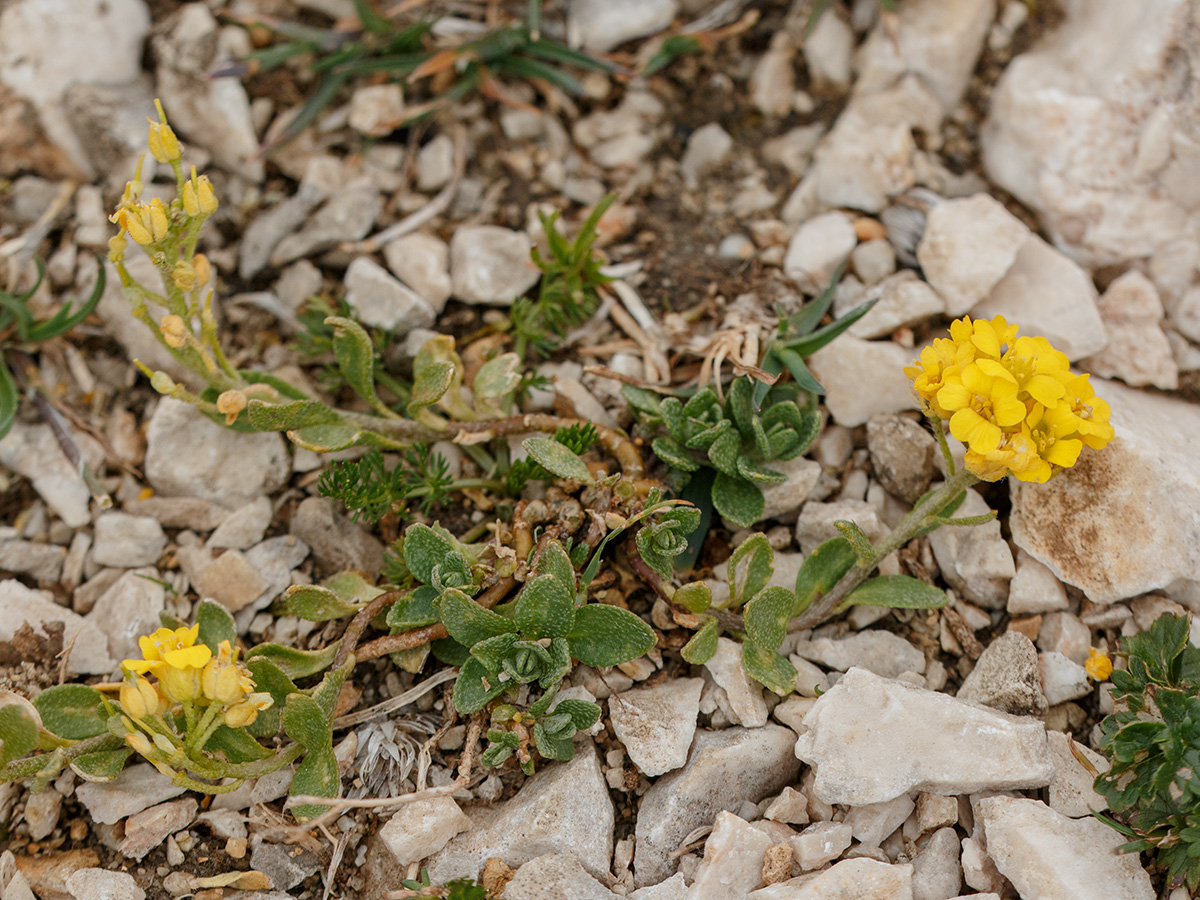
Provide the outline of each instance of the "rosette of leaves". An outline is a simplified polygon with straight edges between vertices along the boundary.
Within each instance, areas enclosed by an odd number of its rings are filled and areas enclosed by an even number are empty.
[[[488,733],[488,745],[481,758],[486,766],[500,766],[511,756],[517,754],[522,771],[531,776],[534,771],[534,759],[527,746],[531,740],[538,752],[545,759],[565,761],[574,757],[574,734],[591,728],[599,719],[601,711],[597,704],[580,699],[564,699],[551,708],[558,691],[554,689],[549,691],[527,709],[523,711],[510,704],[501,704],[494,709],[491,716],[492,726]]]
[[[1147,851],[1155,853],[1158,867],[1166,872],[1171,886],[1184,884],[1194,893],[1200,884],[1200,650],[1189,643],[1189,618],[1167,614],[1159,617],[1147,631],[1122,640],[1121,654],[1128,659],[1128,671],[1114,669],[1111,675],[1115,711],[1101,722],[1100,748],[1109,760],[1111,768],[1095,777],[1095,790],[1104,797],[1113,816],[1098,816],[1131,840],[1120,848],[1127,852]]]
[[[629,610],[602,604],[577,604],[575,566],[559,541],[548,541],[536,561],[531,574],[516,599],[502,610],[487,610],[472,601],[464,592],[453,588],[443,591],[437,602],[440,617],[451,637],[469,651],[454,686],[454,703],[460,712],[469,714],[479,710],[511,688],[536,682],[543,690],[554,690],[570,671],[573,659],[595,667],[614,666],[642,655],[655,645],[655,634],[647,624]]]
[[[820,429],[820,411],[814,394],[803,394],[790,385],[772,389],[760,410],[753,402],[754,387],[749,377],[742,376],[734,380],[723,403],[713,388],[707,386],[685,402],[675,397],[659,398],[654,392],[627,385],[621,390],[642,424],[666,431],[653,439],[652,450],[670,469],[669,481],[679,490],[686,486],[693,474],[704,468],[713,470],[711,504],[730,523],[744,528],[762,517],[764,508],[762,486],[781,483],[786,476],[766,466],[767,462],[791,460],[807,450]]]

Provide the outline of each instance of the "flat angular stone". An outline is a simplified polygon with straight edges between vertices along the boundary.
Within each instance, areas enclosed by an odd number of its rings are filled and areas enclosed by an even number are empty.
[[[762,884],[762,872],[764,856],[768,848],[777,842],[767,830],[756,826],[725,810],[718,815],[712,831],[705,845],[704,855],[689,894],[689,900],[721,900],[733,896],[743,896]]]
[[[145,900],[145,893],[129,873],[107,870],[99,868],[85,868],[76,872],[67,879],[66,886],[75,900]]]
[[[924,653],[900,636],[881,630],[866,630],[841,639],[821,638],[814,640],[797,642],[794,652],[800,657],[840,671],[845,671],[855,666],[861,667],[885,678],[894,678],[905,672],[924,673],[926,664]]]
[[[1104,756],[1075,741],[1067,734],[1051,731],[1047,736],[1056,767],[1055,775],[1048,788],[1048,803],[1052,809],[1066,816],[1077,818],[1089,816],[1094,812],[1102,812],[1108,808],[1106,799],[1094,790],[1094,775],[1077,759],[1076,751],[1089,761],[1096,771],[1102,773],[1109,769],[1109,762]]]
[[[407,865],[425,858],[442,849],[451,838],[471,827],[471,819],[460,810],[456,801],[451,797],[437,797],[427,800],[418,800],[405,804],[387,821],[379,832],[379,836],[401,865]]]
[[[107,635],[109,652],[117,660],[141,657],[138,638],[160,628],[160,616],[165,606],[165,589],[153,579],[159,579],[159,571],[151,566],[125,572],[99,597],[85,619]]]
[[[10,579],[0,582],[0,640],[9,641],[25,621],[37,631],[45,632],[40,626],[47,622],[63,622],[65,626],[63,637],[65,646],[73,644],[69,659],[69,667],[78,674],[109,674],[116,665],[109,653],[107,635],[94,624],[71,610],[55,603],[48,591],[31,590],[18,581]]]
[[[818,822],[812,824],[790,840],[797,863],[806,871],[817,869],[840,856],[852,844],[853,834],[851,824],[844,822]]]
[[[125,837],[118,849],[121,854],[132,859],[141,859],[154,848],[160,845],[170,835],[185,828],[194,821],[198,807],[196,801],[191,798],[159,804],[129,817],[125,826]]]
[[[1069,819],[1037,800],[998,796],[977,800],[974,804],[975,815],[986,836],[987,851],[999,870],[1016,888],[1023,900],[1094,900],[1098,897],[1121,898],[1125,900],[1153,900],[1155,893],[1137,854],[1123,854],[1117,850],[1126,839],[1112,828],[1093,818]]]
[[[987,608],[1002,608],[1006,603],[1009,583],[1015,574],[1015,565],[1011,550],[1002,535],[999,520],[967,528],[939,528],[929,536],[930,545],[938,565],[946,579],[961,596]],[[955,516],[963,517],[986,514],[991,508],[976,491],[967,488],[965,500],[955,512]]]
[[[701,732],[696,735],[687,763],[682,769],[662,777],[642,797],[636,826],[635,881],[640,886],[658,883],[674,873],[677,863],[670,855],[694,828],[711,824],[720,811],[737,809],[745,801],[756,802],[795,781],[800,768],[791,750],[795,733],[784,727],[768,724],[756,729],[732,728],[717,732]]]
[[[705,664],[713,679],[727,694],[734,721],[738,724],[753,728],[759,727],[766,723],[768,712],[761,685],[748,676],[742,662],[742,645],[722,636],[718,641],[718,650]]]
[[[747,900],[912,900],[912,865],[894,865],[867,858],[856,858],[843,861],[815,875],[804,876],[754,891],[748,895]]]
[[[684,765],[695,730],[704,679],[672,679],[654,687],[636,688],[613,696],[609,701],[609,715],[615,734],[624,746],[629,758],[647,776],[656,776]]]
[[[1037,651],[1030,639],[1016,631],[1008,631],[991,642],[977,661],[975,667],[963,682],[956,695],[958,699],[974,702],[1014,715],[1044,715],[1047,705],[1047,700],[1042,690]]]
[[[468,810],[475,827],[457,836],[427,862],[432,880],[440,884],[457,877],[478,878],[488,857],[500,857],[510,866],[519,866],[541,855],[572,852],[588,872],[601,876],[608,872],[612,860],[614,811],[594,746],[586,742],[570,762],[547,765],[527,782],[511,800],[491,808],[475,807]]]
[[[526,233],[489,225],[460,227],[455,233],[450,244],[450,273],[455,297],[467,303],[490,303],[508,305],[536,283],[541,274],[530,258],[530,239]]]
[[[183,793],[185,788],[174,785],[147,762],[128,766],[113,781],[104,783],[84,783],[77,786],[76,795],[94,821],[104,824],[114,824],[121,819],[138,813],[154,805]]]
[[[160,524],[154,518],[131,515],[117,511],[110,511],[98,516],[94,526],[94,542],[91,553],[93,560],[101,565],[129,568],[154,564],[166,547],[167,539]]]
[[[809,730],[796,741],[796,756],[815,767],[814,794],[824,802],[857,805],[887,801],[915,789],[946,795],[1047,786],[1055,772],[1042,724],[991,711],[906,683],[884,679],[865,670],[853,668],[815,704],[803,721]]]
[[[540,856],[521,865],[503,891],[504,900],[617,900],[618,896],[590,875],[570,852]]]

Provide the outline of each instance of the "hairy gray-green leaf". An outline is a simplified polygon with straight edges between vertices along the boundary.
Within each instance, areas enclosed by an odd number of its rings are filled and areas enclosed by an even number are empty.
[[[472,656],[464,662],[454,685],[453,698],[456,709],[461,713],[468,715],[478,711],[502,693],[509,685],[490,676],[483,664]]]
[[[743,643],[743,666],[748,675],[774,692],[782,696],[794,690],[797,672],[791,662],[777,652],[760,646],[752,639],[746,639]]]
[[[738,459],[741,454],[741,440],[736,430],[731,429],[720,435],[709,447],[707,453],[708,459],[719,472],[729,476],[738,477]]]
[[[70,763],[70,767],[84,782],[97,783],[103,783],[110,782],[116,779],[123,769],[127,760],[132,753],[130,749],[120,749],[111,751],[99,751],[78,756]]]
[[[550,438],[542,436],[533,436],[524,440],[523,445],[530,457],[551,473],[561,478],[574,480],[589,484],[595,481],[582,459],[565,446]]]
[[[852,545],[842,536],[822,543],[804,561],[797,575],[796,588],[796,605],[792,615],[797,615],[808,607],[814,599],[830,590],[838,581],[858,561],[858,556]]]
[[[479,641],[472,646],[470,652],[472,657],[480,661],[491,676],[497,676],[502,670],[504,661],[512,655],[521,639],[517,633],[504,633]]]
[[[694,665],[702,665],[712,658],[718,647],[719,628],[718,621],[713,617],[707,616],[701,626],[681,650],[681,654],[684,660]]]
[[[670,437],[655,437],[651,444],[651,448],[655,455],[670,467],[685,472],[695,472],[702,466],[684,447]]]
[[[33,704],[41,718],[43,727],[59,737],[69,740],[81,740],[107,732],[107,718],[102,702],[102,695],[91,687],[77,684],[65,684],[51,687],[42,692],[34,699]]]
[[[337,654],[339,641],[319,650],[309,651],[274,643],[264,643],[250,649],[246,654],[247,665],[252,658],[262,657],[271,661],[289,678],[296,679],[315,674],[327,668],[333,661]]]
[[[347,617],[357,612],[361,606],[343,600],[333,591],[318,585],[292,585],[283,594],[289,613],[313,622],[320,622]]]
[[[755,533],[743,541],[731,554],[727,563],[730,594],[729,606],[736,607],[748,601],[766,586],[773,573],[774,552],[766,536],[761,533]]]
[[[266,758],[274,754],[256,741],[242,728],[231,728],[221,724],[204,745],[203,749],[212,752],[222,752],[232,763],[244,763]]]
[[[385,620],[389,628],[396,632],[405,631],[431,624],[439,620],[436,603],[439,593],[435,587],[423,585],[391,605]]]
[[[465,646],[470,647],[482,640],[501,634],[516,632],[517,626],[513,621],[495,612],[485,609],[474,602],[464,593],[455,589],[450,589],[442,593],[439,601],[442,621],[451,637]]]
[[[881,575],[866,581],[847,596],[844,605],[864,605],[897,608],[933,609],[943,607],[948,600],[945,592],[920,580],[902,575]]]
[[[514,612],[516,624],[522,634],[533,639],[563,637],[570,633],[575,618],[574,593],[558,576],[548,574],[538,576],[527,582],[517,599]]]
[[[568,716],[575,731],[583,731],[592,727],[599,719],[602,710],[597,704],[587,701],[576,699],[567,699],[561,701],[554,709],[555,714],[564,714]]]
[[[835,520],[833,525],[851,545],[860,559],[867,563],[875,562],[877,556],[871,541],[864,531],[855,522],[848,520]]]
[[[483,404],[498,408],[501,400],[510,395],[519,386],[521,379],[520,367],[522,362],[516,353],[509,352],[500,355],[486,362],[478,371],[473,382],[473,390],[477,404]]]
[[[719,471],[715,476],[711,496],[714,507],[728,523],[741,527],[748,527],[762,518],[766,506],[761,490],[753,484],[740,477],[734,477]]]
[[[785,475],[758,463],[746,456],[739,456],[737,460],[737,474],[743,478],[757,485],[771,485],[783,483],[786,479]]]
[[[339,415],[324,404],[314,400],[297,400],[286,403],[267,403],[257,399],[250,399],[247,405],[246,413],[249,423],[258,431],[283,431],[307,428],[313,426],[337,424],[341,421]]]
[[[584,664],[598,667],[616,665],[641,656],[654,646],[656,639],[653,629],[632,612],[618,607],[592,603],[579,608],[576,612],[574,625],[569,637],[571,655]]]
[[[695,613],[701,613],[709,609],[712,604],[712,595],[711,588],[703,582],[696,581],[686,584],[677,589],[672,598],[672,602],[682,606],[689,611]]]
[[[795,602],[795,594],[784,587],[776,586],[764,589],[750,600],[744,609],[744,622],[747,634],[758,644],[765,648],[776,649],[782,644],[785,637],[787,624],[791,617]]]
[[[419,523],[414,523],[408,527],[404,534],[403,551],[406,565],[417,580],[425,584],[432,584],[434,569],[439,566],[444,570],[469,571],[469,567],[457,549],[457,543],[451,535],[441,527],[432,527]]]
[[[340,777],[336,758],[331,746],[325,746],[309,751],[297,767],[289,789],[289,795],[294,796],[308,795],[335,798],[340,794]],[[305,804],[292,807],[290,811],[298,821],[304,821],[319,815],[328,809],[326,805]]]
[[[390,416],[392,412],[381,402],[376,393],[374,379],[374,347],[369,336],[360,324],[349,318],[332,316],[325,319],[325,324],[334,326],[332,345],[337,364],[350,387],[374,409]]]
[[[31,752],[37,746],[38,726],[34,718],[22,705],[11,703],[0,708],[0,765],[4,765]]]
[[[221,641],[229,641],[231,648],[237,644],[237,630],[233,617],[223,605],[211,599],[205,598],[200,601],[196,609],[196,621],[199,641],[208,647],[213,654],[217,655]]]
[[[444,360],[429,363],[414,373],[414,383],[407,409],[409,417],[416,417],[420,411],[441,399],[446,393],[455,379],[456,370],[452,362]]]
[[[329,424],[316,424],[288,430],[287,435],[292,442],[305,449],[319,453],[332,452],[345,449],[362,443],[368,446],[371,442],[362,429],[350,424],[338,422]]]
[[[319,704],[312,698],[299,692],[288,695],[282,715],[282,727],[288,737],[304,746],[307,751],[311,752],[331,743],[332,737],[332,730],[330,722]]]

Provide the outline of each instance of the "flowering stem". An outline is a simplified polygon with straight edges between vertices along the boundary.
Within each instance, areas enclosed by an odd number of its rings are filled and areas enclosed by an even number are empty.
[[[799,616],[790,621],[787,631],[792,632],[814,627],[838,612],[848,595],[868,578],[877,566],[877,562],[906,544],[925,529],[937,523],[933,519],[961,492],[980,479],[974,474],[964,469],[950,475],[942,486],[919,501],[895,529],[873,546],[876,562],[866,565],[856,564],[828,591]]]
[[[220,724],[221,720],[218,714],[223,710],[221,704],[214,702],[207,709],[195,727],[189,731],[186,747],[187,751],[201,750]]]
[[[61,762],[59,770],[73,759],[89,753],[120,750],[126,746],[125,742],[113,735],[105,733],[80,741],[69,747],[61,748],[53,753],[37,755],[12,762],[0,769],[0,784],[41,774],[54,757]]]
[[[946,438],[946,427],[944,421],[932,414],[927,414],[927,418],[930,422],[932,430],[947,466],[947,471],[948,475],[953,476],[956,472],[956,466],[948,445]]]

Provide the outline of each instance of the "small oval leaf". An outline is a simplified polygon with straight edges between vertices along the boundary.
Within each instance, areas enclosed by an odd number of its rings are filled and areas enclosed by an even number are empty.
[[[524,440],[523,445],[530,456],[547,470],[558,477],[590,484],[594,481],[590,471],[582,459],[565,446],[550,438],[542,436],[534,436]]]
[[[863,605],[896,608],[934,609],[945,606],[947,599],[945,592],[920,580],[902,575],[882,575],[868,580],[849,594],[844,602],[844,606]]]

